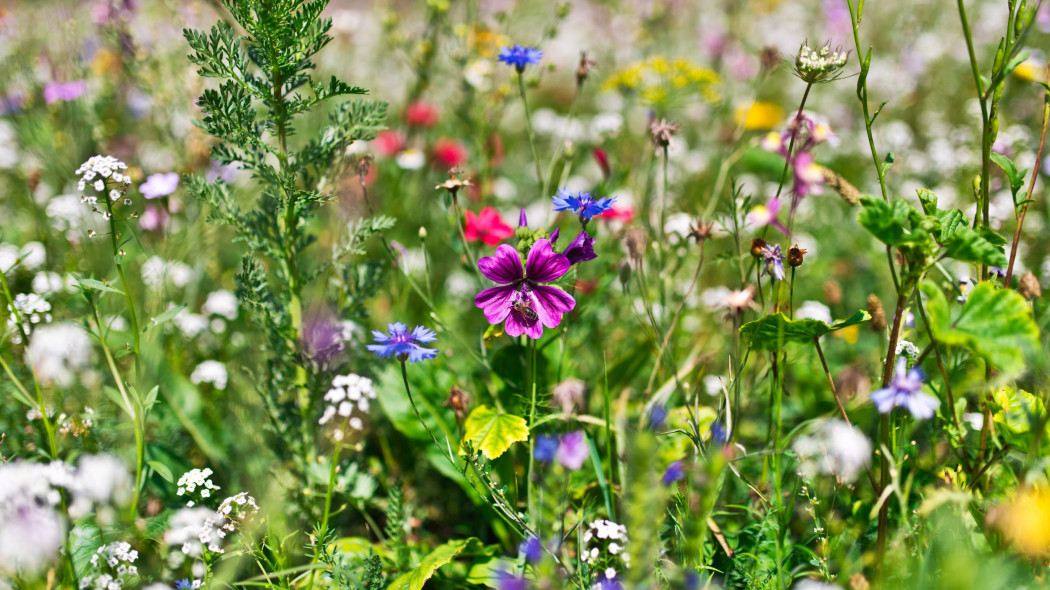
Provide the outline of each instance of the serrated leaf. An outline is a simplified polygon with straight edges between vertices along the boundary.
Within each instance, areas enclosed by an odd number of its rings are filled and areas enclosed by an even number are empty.
[[[895,199],[889,203],[871,196],[863,196],[861,200],[862,208],[858,216],[859,223],[880,241],[888,245],[898,245],[908,242],[911,234],[908,223],[911,207],[904,201],[900,199]]]
[[[861,323],[870,319],[868,312],[863,310],[859,310],[849,318],[830,325],[822,321],[814,319],[789,319],[782,313],[771,314],[741,326],[740,332],[747,340],[751,348],[761,350],[777,350],[787,343],[810,343],[814,339],[829,333]]]
[[[523,442],[528,439],[529,433],[527,422],[519,416],[500,412],[486,405],[482,405],[475,408],[466,419],[464,438],[472,442],[484,455],[487,459],[491,460],[500,457],[514,442]]]
[[[930,215],[934,215],[938,210],[938,197],[931,191],[925,188],[921,188],[916,190],[919,199],[925,214]]]
[[[122,295],[125,293],[101,281],[85,278],[76,278],[77,281],[80,286],[87,289],[105,292],[110,292]]]
[[[979,355],[992,365],[1007,373],[1020,372],[1024,367],[1023,349],[1037,347],[1039,331],[1032,317],[1031,311],[1023,297],[1012,290],[998,288],[990,282],[981,282],[972,291],[957,318],[953,321],[949,304],[940,289],[930,283],[922,283],[920,287],[927,298],[926,302],[931,331],[936,339],[945,344],[965,347]]]
[[[1007,262],[1002,245],[995,245],[983,234],[976,231],[965,225],[960,225],[956,229],[947,244],[946,255],[951,258],[965,262],[975,262],[992,266],[1006,267]]]
[[[470,538],[450,541],[436,548],[422,560],[416,568],[393,581],[387,590],[422,590],[425,584],[439,568],[449,563],[471,545],[480,546],[480,542],[475,538]]]
[[[159,475],[166,481],[170,483],[175,483],[173,475],[169,467],[166,465],[157,461],[149,460],[151,461],[147,461],[148,465]]]

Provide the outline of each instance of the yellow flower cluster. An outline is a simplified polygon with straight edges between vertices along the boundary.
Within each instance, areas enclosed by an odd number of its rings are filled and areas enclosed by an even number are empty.
[[[674,101],[688,99],[698,94],[705,102],[715,103],[721,99],[716,87],[720,82],[719,76],[712,70],[697,66],[685,59],[670,60],[661,56],[655,56],[646,60],[629,66],[613,73],[602,85],[603,90],[616,90],[624,93],[637,94],[642,100],[655,106],[665,106]]]

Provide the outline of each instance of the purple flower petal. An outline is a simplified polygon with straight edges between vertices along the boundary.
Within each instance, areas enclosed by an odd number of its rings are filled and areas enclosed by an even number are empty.
[[[583,431],[575,431],[563,435],[557,452],[557,460],[565,467],[574,471],[579,470],[590,453],[590,451],[586,441],[586,437]]]
[[[535,286],[530,294],[533,308],[543,325],[549,328],[557,327],[560,322],[562,314],[571,311],[575,305],[575,298],[559,288],[548,286]]]
[[[478,262],[478,268],[485,277],[499,284],[513,284],[523,279],[524,275],[520,258],[514,247],[504,244],[498,247],[494,256],[490,257],[482,257]]]
[[[504,285],[486,289],[479,293],[475,299],[475,305],[483,310],[488,321],[492,324],[497,324],[506,319],[512,308],[512,301],[516,293],[517,287],[513,285]]]
[[[568,260],[564,255],[553,252],[550,242],[544,238],[535,242],[530,249],[525,266],[525,275],[530,282],[537,283],[546,283],[559,279],[568,271],[570,264]]]

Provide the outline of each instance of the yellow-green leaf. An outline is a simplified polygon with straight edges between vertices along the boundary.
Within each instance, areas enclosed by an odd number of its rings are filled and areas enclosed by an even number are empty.
[[[475,408],[468,417],[465,423],[465,438],[473,443],[484,455],[488,459],[494,459],[502,455],[513,443],[527,441],[529,433],[526,421],[518,416],[499,412],[485,405],[481,405]]]
[[[449,563],[472,544],[481,546],[476,537],[451,541],[439,546],[426,556],[415,569],[399,577],[390,585],[388,590],[422,590],[425,584],[439,568]]]

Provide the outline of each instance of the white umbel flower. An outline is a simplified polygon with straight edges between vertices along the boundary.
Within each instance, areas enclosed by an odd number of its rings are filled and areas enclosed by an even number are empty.
[[[817,475],[828,475],[836,477],[842,483],[853,483],[860,473],[870,462],[872,450],[870,441],[858,430],[838,419],[830,419],[825,422],[812,434],[799,437],[791,447],[800,458],[800,471],[804,477],[813,477]]]

